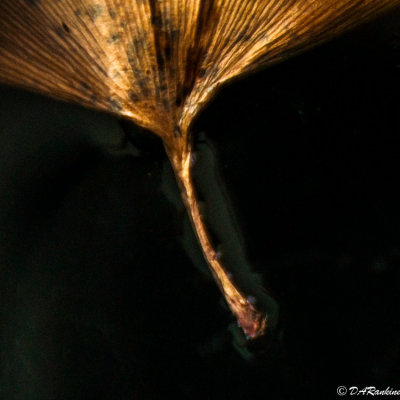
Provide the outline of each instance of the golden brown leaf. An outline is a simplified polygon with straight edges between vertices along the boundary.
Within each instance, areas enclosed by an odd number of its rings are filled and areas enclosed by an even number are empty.
[[[1,0],[0,5],[1,28],[0,33],[0,81],[36,90],[51,96],[125,116],[163,136],[170,136],[178,128],[185,132],[198,111],[221,83],[258,66],[273,63],[316,44],[398,4],[398,0]]]
[[[271,322],[254,304],[248,302],[217,257],[198,207],[190,171],[191,149],[189,126],[199,111],[220,85],[233,78],[256,68],[274,63],[317,44],[399,4],[399,0],[0,0],[0,82],[24,87],[60,99],[73,102],[128,118],[159,135],[163,140],[181,189],[183,199],[190,215],[205,256],[218,283],[232,310],[248,336],[256,337],[262,334]]]

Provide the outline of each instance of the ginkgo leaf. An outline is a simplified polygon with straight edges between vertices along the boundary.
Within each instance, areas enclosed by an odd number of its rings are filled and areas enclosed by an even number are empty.
[[[235,77],[260,67],[275,63],[332,37],[366,20],[399,4],[399,0],[0,0],[0,82],[19,86],[57,98],[125,117],[150,130],[162,138],[179,184],[183,198],[204,253],[213,274],[230,307],[247,336],[252,338],[262,335],[272,320],[240,289],[219,259],[201,215],[193,186],[190,168],[192,156],[190,124],[204,105],[222,84]]]

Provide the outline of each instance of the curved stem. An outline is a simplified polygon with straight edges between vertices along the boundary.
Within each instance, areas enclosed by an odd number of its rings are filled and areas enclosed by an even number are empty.
[[[247,298],[234,282],[232,276],[222,264],[218,253],[213,246],[210,236],[199,208],[199,204],[196,195],[191,172],[191,166],[192,150],[188,147],[180,148],[179,155],[172,149],[166,146],[166,150],[172,165],[177,180],[180,188],[182,198],[187,210],[203,252],[205,258],[215,279],[231,310],[237,319],[239,325],[243,330],[247,338],[253,339],[261,336],[266,332],[268,317],[265,312],[259,310],[251,297]]]

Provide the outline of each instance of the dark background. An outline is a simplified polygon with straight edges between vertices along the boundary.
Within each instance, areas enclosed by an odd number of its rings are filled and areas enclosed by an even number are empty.
[[[335,398],[338,385],[400,389],[400,222],[399,161],[400,13],[396,12],[282,64],[244,78],[223,89],[194,124],[194,132],[203,131],[216,148],[222,174],[245,239],[248,258],[280,305],[281,320],[276,339],[266,352],[258,348],[249,362],[234,348],[228,326],[234,319],[222,306],[217,286],[195,268],[180,242],[183,215],[168,202],[162,189],[162,171],[167,160],[160,143],[135,127],[124,124],[114,118],[7,87],[0,87],[0,302],[0,399],[160,399],[171,393],[175,398],[224,399],[315,399]]]

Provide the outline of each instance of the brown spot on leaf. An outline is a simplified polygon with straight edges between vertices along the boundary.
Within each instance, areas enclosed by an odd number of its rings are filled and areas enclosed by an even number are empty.
[[[156,58],[157,59],[157,63],[159,70],[163,70],[164,68],[164,63],[165,65],[164,59],[160,53],[157,53]]]
[[[237,42],[246,42],[250,40],[251,38],[251,36],[245,33],[241,33],[238,35]]]
[[[140,99],[139,95],[131,90],[128,94],[131,101],[135,103]]]
[[[109,101],[109,107],[110,111],[114,112],[118,112],[122,110],[122,106],[120,102],[117,100],[113,98],[110,98]]]
[[[162,20],[161,16],[157,15],[155,15],[151,17],[151,24],[156,28],[161,29],[162,25]]]
[[[170,110],[170,104],[167,98],[163,98],[161,104],[162,102],[163,107],[168,111]]]
[[[145,98],[150,96],[150,90],[148,86],[147,80],[142,78],[137,81],[140,88],[141,92]]]
[[[178,125],[176,125],[174,129],[174,136],[176,137],[180,137],[182,136],[182,132],[180,126]]]
[[[178,107],[180,107],[181,106],[183,102],[183,98],[181,94],[178,94],[175,101],[175,105]]]
[[[92,94],[91,99],[90,97],[90,102],[92,105],[96,105],[98,102],[98,98],[96,94]]]
[[[86,91],[87,91],[91,88],[90,87],[86,82],[82,81],[81,80],[80,84],[83,90],[84,89]]]
[[[62,25],[63,30],[68,34],[70,33],[70,29],[68,25],[63,22]]]
[[[204,68],[200,68],[197,75],[198,75],[198,77],[202,78],[204,77],[206,73],[206,69]]]
[[[170,34],[170,37],[172,42],[176,42],[178,40],[180,32],[178,31],[180,30],[172,30]]]
[[[103,14],[104,10],[104,6],[103,6],[99,4],[94,4],[88,8],[88,14],[90,18],[94,21]]]
[[[65,29],[63,24],[59,25],[61,26],[56,27],[55,32],[60,38],[64,38],[66,35],[66,34],[70,32],[68,26],[67,28],[68,30]]]
[[[169,42],[167,41],[164,48],[164,52],[165,58],[167,62],[170,60],[171,56],[171,47]]]
[[[114,8],[110,8],[109,10],[109,14],[111,18],[112,19],[114,20],[117,16],[118,14],[116,9]]]
[[[121,34],[117,32],[114,33],[113,32],[109,38],[108,38],[107,42],[110,44],[120,42],[122,37],[121,38]]]
[[[42,0],[25,0],[26,3],[30,6],[36,6],[40,5],[41,1]]]

